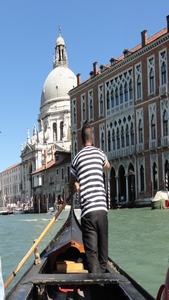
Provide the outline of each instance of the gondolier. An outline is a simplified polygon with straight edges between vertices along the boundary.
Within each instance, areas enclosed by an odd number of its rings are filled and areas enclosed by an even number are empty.
[[[80,196],[81,216],[82,232],[87,261],[88,269],[90,273],[102,273],[106,272],[108,256],[108,229],[107,210],[106,193],[104,185],[103,174],[104,168],[110,168],[110,165],[103,151],[93,146],[93,133],[91,125],[87,122],[83,126],[81,134],[83,146],[82,150],[76,155],[72,162],[70,184],[72,190],[74,186],[77,190],[79,189]]]

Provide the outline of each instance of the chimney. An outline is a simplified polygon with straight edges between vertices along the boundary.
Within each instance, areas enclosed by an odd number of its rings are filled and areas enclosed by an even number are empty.
[[[143,30],[141,33],[141,44],[143,48],[147,43],[147,30]]]
[[[101,73],[108,68],[104,65],[102,64],[101,63],[100,68]]]
[[[124,57],[127,57],[130,53],[131,55],[131,51],[129,51],[126,47],[123,51]]]
[[[78,73],[76,76],[77,80],[77,86],[81,85],[80,84],[80,75],[82,74]]]
[[[167,21],[167,31],[169,34],[169,15],[166,17]]]
[[[94,76],[94,72],[92,71],[88,74],[90,74],[90,78],[92,78]]]
[[[118,60],[112,57],[110,60],[111,65],[115,64]]]
[[[97,62],[94,62],[93,65],[93,75],[96,76],[97,74]]]

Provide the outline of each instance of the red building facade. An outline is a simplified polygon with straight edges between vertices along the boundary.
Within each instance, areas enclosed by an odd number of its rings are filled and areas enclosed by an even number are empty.
[[[152,197],[159,190],[164,190],[168,189],[169,170],[169,60],[169,16],[167,16],[167,27],[150,37],[147,36],[147,32],[145,29],[141,34],[141,43],[132,49],[125,49],[119,58],[110,58],[110,64],[105,66],[101,65],[99,69],[96,62],[93,65],[93,69],[88,80],[80,83],[80,74],[77,75],[78,86],[70,91],[71,103],[71,110],[72,150],[73,156],[81,149],[81,139],[80,135],[82,126],[85,120],[90,121],[93,127],[94,132],[95,146],[104,150],[112,164],[108,177],[108,181],[110,188],[110,207],[121,204],[133,205],[149,204]]]

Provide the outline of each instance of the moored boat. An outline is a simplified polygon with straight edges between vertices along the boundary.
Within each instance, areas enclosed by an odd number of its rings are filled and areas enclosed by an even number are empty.
[[[66,300],[70,299],[83,300],[115,299],[122,300],[129,300],[135,299],[142,300],[146,299],[151,300],[155,299],[151,295],[116,264],[110,259],[107,268],[107,273],[103,274],[89,274],[86,267],[84,247],[82,240],[81,228],[76,216],[73,208],[72,208],[66,221],[63,226],[57,234],[52,240],[40,256],[41,261],[37,264],[33,264],[22,277],[15,286],[11,289],[6,297],[7,300],[40,300],[44,299],[51,300]]]
[[[13,211],[12,211],[8,209],[4,208],[0,210],[0,215],[9,215],[13,214]]]
[[[151,202],[152,209],[162,209],[169,208],[169,192],[167,191],[158,191],[155,195]]]

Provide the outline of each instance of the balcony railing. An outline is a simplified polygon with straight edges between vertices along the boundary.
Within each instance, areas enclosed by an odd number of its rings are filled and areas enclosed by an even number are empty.
[[[161,146],[166,147],[164,146],[169,146],[169,136],[163,136],[165,137],[161,137]]]
[[[149,141],[149,148],[151,149],[155,149],[157,146],[157,141],[156,140],[153,140]]]
[[[137,150],[137,152],[142,152],[144,149],[144,144],[142,142],[141,144],[137,144],[136,148]]]
[[[129,146],[129,147],[113,150],[111,152],[107,153],[107,156],[109,160],[121,157],[123,157],[134,154],[135,152],[135,146]]]

